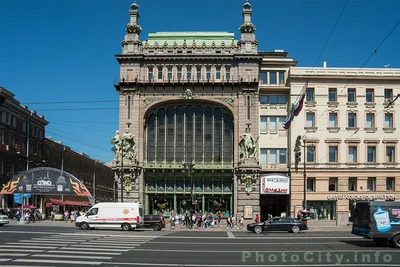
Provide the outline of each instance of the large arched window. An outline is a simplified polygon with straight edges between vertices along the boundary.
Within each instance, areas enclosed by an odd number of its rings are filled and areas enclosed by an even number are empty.
[[[232,163],[233,159],[233,120],[230,112],[223,108],[207,105],[179,105],[152,109],[146,121],[146,158],[148,163],[172,163],[193,162],[197,164]]]

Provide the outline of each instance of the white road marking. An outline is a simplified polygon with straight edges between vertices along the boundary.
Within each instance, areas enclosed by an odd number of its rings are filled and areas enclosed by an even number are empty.
[[[232,232],[228,231],[227,230],[227,234],[229,238],[235,238],[235,236]]]
[[[102,248],[107,249],[105,248],[120,249],[127,249],[127,246],[118,246],[102,245],[88,245],[82,244],[79,244],[75,245],[71,245],[68,247],[75,247],[76,249],[81,248]],[[129,247],[135,247],[137,246],[131,245]]]
[[[114,257],[102,256],[97,256],[81,255],[83,256],[78,255],[74,255],[73,258],[76,259],[82,258],[83,259],[94,259],[109,260],[113,258]],[[71,255],[64,255],[46,254],[34,254],[29,257],[34,257],[59,258],[71,258]],[[68,263],[68,262],[69,261],[65,262]]]
[[[81,243],[94,244],[119,244],[123,245],[138,244],[143,244],[147,242],[145,241],[130,242],[126,242],[110,241],[103,241],[101,240],[97,241],[98,240],[94,241],[83,242]]]
[[[59,239],[59,240],[46,241],[36,240],[19,240],[20,242],[35,243],[47,243],[45,244],[51,243],[49,244],[54,243],[58,243],[73,244],[77,242],[71,241],[67,241]]]
[[[28,245],[12,245],[7,243],[6,245],[0,245],[0,249],[1,247],[8,248],[23,248],[32,249],[33,246],[32,245],[26,246]],[[58,248],[58,246],[40,246],[40,249],[54,249]]]
[[[91,250],[92,251],[100,251],[121,252],[126,252],[130,250],[128,249],[117,249],[99,248],[93,248],[81,247],[83,248],[79,248],[80,250],[87,251],[89,254]],[[61,247],[60,250],[74,250],[78,249],[77,247]]]
[[[33,238],[30,240],[45,241],[60,241],[60,237],[58,238]],[[81,242],[89,240],[87,239],[89,238],[86,238],[82,239],[69,239],[66,241],[71,242]]]
[[[36,253],[42,252],[45,250],[36,250],[24,249],[23,252],[27,252]],[[14,252],[17,250],[15,249],[0,249],[0,252]]]
[[[58,245],[53,243],[46,242],[48,243],[35,243],[25,242],[19,241],[21,242],[8,242],[5,244],[14,245],[22,245],[27,247],[32,248],[35,246],[40,246],[42,248],[47,248],[49,246],[54,247],[54,245],[59,246],[63,246],[66,244],[62,244]]]
[[[0,262],[4,262],[11,261],[13,259],[0,259]]]
[[[225,265],[200,264],[181,264],[151,263],[138,263],[118,262],[108,262],[103,264],[108,265],[116,266],[120,265],[143,266],[170,266],[174,267],[178,266],[195,267],[205,267],[203,266],[212,267],[268,267],[272,266],[277,267],[303,267],[308,266],[305,264],[301,265],[297,264],[291,265],[290,264],[280,265],[275,264],[271,265],[259,265],[261,264],[253,265],[248,264],[244,265],[231,265],[233,264]],[[360,266],[385,267],[399,267],[400,265],[400,264],[366,264],[362,263],[364,264],[344,264],[340,265],[341,267],[345,266],[352,267]],[[322,267],[329,266],[335,267],[339,266],[336,264],[314,264],[311,266]]]
[[[134,250],[130,251],[132,252],[138,252],[142,251],[151,252],[167,252],[186,253],[190,252],[191,253],[241,253],[246,250],[243,249],[241,250],[231,250],[227,251],[215,250],[195,250],[173,249],[142,249],[139,248]],[[318,250],[318,252],[331,252],[353,253],[354,251],[361,252],[368,252],[373,253],[377,251],[379,251],[383,253],[400,253],[400,251],[392,250],[377,250],[373,249],[369,250],[353,250],[355,251],[349,250],[341,250],[334,249],[330,250]],[[263,253],[281,253],[281,251],[277,250],[256,250],[252,251],[248,250],[247,251],[254,253],[256,252]],[[291,251],[289,250],[285,250],[285,253],[304,253],[308,251],[302,250]]]
[[[42,263],[59,264],[63,264],[65,265],[66,263],[69,265],[70,264],[85,265],[100,265],[104,262],[90,261],[74,261],[68,260],[67,262],[65,260],[57,260],[33,259],[15,259],[17,260],[13,260],[13,262],[24,263]]]
[[[153,241],[150,243],[155,244],[175,244],[196,245],[232,245],[236,246],[245,245],[256,245],[254,244],[261,245],[269,245],[273,246],[282,245],[295,245],[293,244],[300,245],[323,245],[342,244],[344,243],[339,241],[337,242],[304,242],[300,243],[296,242],[296,243],[291,242],[285,243],[278,242],[274,243],[268,242],[239,242],[235,243],[219,242],[211,242],[213,241],[207,242],[183,242],[185,241],[179,242],[175,242],[157,241]]]
[[[24,257],[29,255],[30,254],[16,253],[0,253],[0,257],[7,257],[11,256],[16,257]]]
[[[69,251],[63,250],[64,251],[58,250],[48,250],[50,251],[46,251],[46,253],[50,253],[67,254],[82,254],[87,255],[89,253],[92,255],[113,255],[117,256],[122,254],[123,253],[109,252],[102,252],[90,251],[92,252],[83,251],[79,251],[73,250]]]

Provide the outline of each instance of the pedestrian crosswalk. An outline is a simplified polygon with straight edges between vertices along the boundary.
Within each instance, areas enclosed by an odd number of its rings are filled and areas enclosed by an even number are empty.
[[[157,237],[158,236],[108,235],[94,235],[86,234],[82,235],[76,234],[52,234],[41,237],[35,237],[26,239],[22,239],[10,242],[0,243],[0,266],[7,266],[37,265],[46,266],[63,266],[100,265],[104,263],[111,262],[115,257],[135,249]]]

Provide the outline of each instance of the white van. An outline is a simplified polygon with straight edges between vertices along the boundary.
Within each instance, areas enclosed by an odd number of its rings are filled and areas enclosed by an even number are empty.
[[[98,228],[122,228],[122,230],[127,231],[140,227],[144,225],[144,215],[143,206],[138,203],[130,203],[99,203],[95,205],[84,215],[78,217],[75,223],[75,225],[83,230]]]

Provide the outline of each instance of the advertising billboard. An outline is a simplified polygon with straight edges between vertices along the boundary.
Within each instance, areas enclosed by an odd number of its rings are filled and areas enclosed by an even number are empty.
[[[74,176],[64,171],[58,169],[46,167],[41,167],[37,168],[34,168],[20,173],[15,176],[6,184],[4,184],[0,194],[22,194],[20,193],[38,195],[70,195],[91,197],[90,193],[84,185]]]
[[[260,194],[270,194],[289,195],[290,193],[290,181],[288,176],[276,174],[277,175],[269,175],[261,177],[260,186]]]

